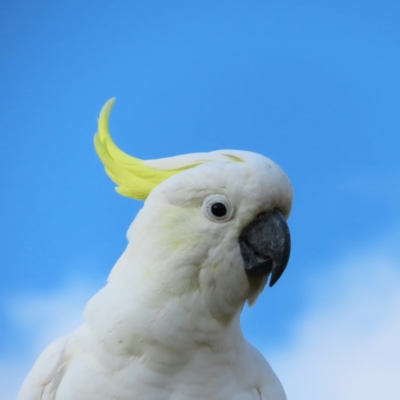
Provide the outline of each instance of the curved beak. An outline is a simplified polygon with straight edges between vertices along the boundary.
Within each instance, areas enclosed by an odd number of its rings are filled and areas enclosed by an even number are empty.
[[[277,208],[270,213],[262,213],[251,223],[243,230],[239,238],[241,254],[244,261],[245,271],[248,277],[260,277],[271,274],[269,286],[272,287],[278,280],[283,273],[287,265],[289,258],[291,245],[289,228],[281,212]]]

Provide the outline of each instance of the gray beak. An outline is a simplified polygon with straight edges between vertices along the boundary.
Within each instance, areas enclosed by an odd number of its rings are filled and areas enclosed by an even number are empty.
[[[243,230],[239,238],[241,253],[245,267],[245,271],[248,277],[261,277],[271,274],[269,286],[273,286],[278,280],[283,273],[287,265],[289,258],[291,245],[289,228],[282,214],[279,210],[276,209],[269,213],[262,213],[251,223]]]

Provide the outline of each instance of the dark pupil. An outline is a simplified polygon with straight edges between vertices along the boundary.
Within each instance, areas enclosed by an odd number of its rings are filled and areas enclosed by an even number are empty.
[[[222,217],[226,215],[227,211],[226,207],[224,204],[220,203],[214,203],[211,207],[211,211],[214,216],[218,217]]]

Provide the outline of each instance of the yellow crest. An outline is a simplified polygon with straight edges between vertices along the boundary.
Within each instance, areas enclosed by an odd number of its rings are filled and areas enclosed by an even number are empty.
[[[106,173],[118,186],[115,190],[122,195],[136,199],[142,200],[146,199],[152,190],[162,182],[177,173],[195,166],[202,162],[184,166],[182,168],[167,170],[161,170],[152,168],[146,164],[143,160],[128,155],[117,147],[110,135],[108,122],[110,114],[116,99],[112,97],[102,108],[98,121],[98,131],[95,135],[94,140],[95,150],[105,166]]]

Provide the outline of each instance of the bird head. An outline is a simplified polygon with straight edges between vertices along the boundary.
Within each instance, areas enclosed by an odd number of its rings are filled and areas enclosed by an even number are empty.
[[[146,201],[128,232],[129,246],[109,277],[124,283],[134,281],[138,285],[144,281],[153,283],[154,291],[165,290],[172,296],[200,294],[202,299],[220,313],[230,314],[247,300],[252,305],[269,279],[270,286],[274,285],[283,273],[288,262],[290,250],[290,236],[287,221],[292,205],[293,191],[289,179],[279,166],[271,160],[257,153],[234,150],[223,150],[206,153],[196,153],[154,160],[141,160],[125,153],[116,146],[109,133],[108,119],[115,100],[106,103],[100,114],[98,132],[95,137],[95,148],[105,167],[107,173],[118,186],[116,190],[122,195]]]

